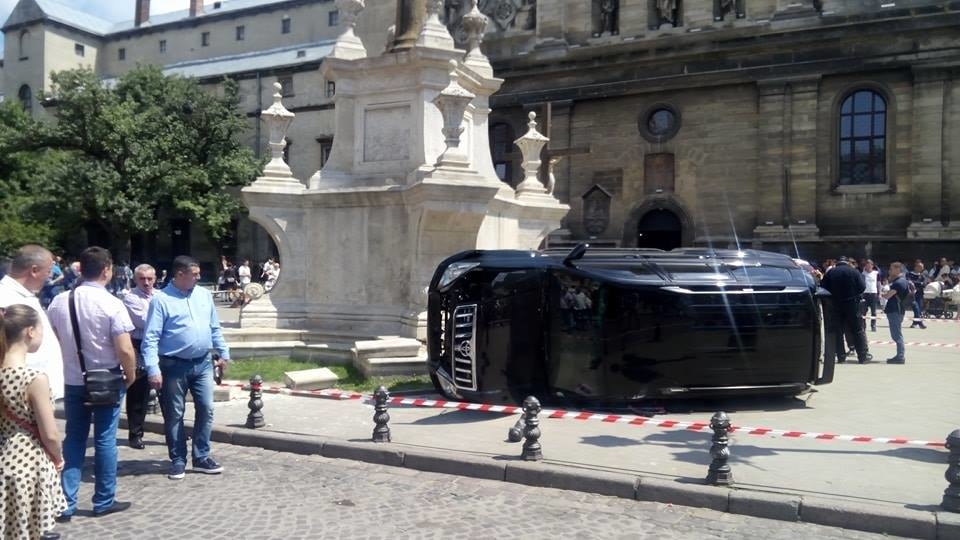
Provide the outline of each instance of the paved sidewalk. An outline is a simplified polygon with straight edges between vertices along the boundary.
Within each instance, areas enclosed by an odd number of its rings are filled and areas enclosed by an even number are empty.
[[[943,532],[957,517],[937,511],[945,487],[946,451],[942,448],[752,436],[736,433],[731,436],[731,461],[738,492],[782,502],[783,507],[823,508],[840,519],[859,514],[866,530],[935,538],[938,522]],[[683,421],[707,421],[714,410],[725,410],[736,425],[794,430],[939,441],[960,424],[957,408],[960,402],[960,349],[916,346],[908,349],[906,366],[890,366],[882,361],[895,353],[891,345],[875,344],[870,347],[878,362],[867,365],[847,364],[838,366],[836,381],[802,400],[777,398],[701,401],[673,404],[661,417]],[[324,443],[334,452],[351,453],[353,447],[335,450],[340,441],[353,441],[359,459],[382,461],[388,448],[396,454],[436,453],[471,465],[477,462],[495,465],[505,475],[520,453],[520,445],[506,442],[507,431],[517,417],[493,413],[410,408],[391,408],[392,445],[370,444],[373,408],[359,401],[343,401],[265,394],[263,411],[268,426],[255,432],[243,427],[248,411],[246,398],[216,405],[216,418],[221,440],[260,445],[273,436],[277,445],[303,450],[299,441],[310,441],[318,453]],[[575,475],[610,474],[647,479],[696,493],[709,465],[709,433],[565,419],[541,419],[545,463]],[[960,322],[929,323],[929,330],[905,330],[907,342],[950,343],[958,341]],[[710,494],[728,491],[710,489],[700,505],[737,511],[731,499],[720,502]],[[889,340],[885,321],[881,321],[877,333],[868,332],[869,340]],[[882,524],[877,516],[896,517],[905,528]],[[679,504],[698,504],[685,494]],[[803,520],[816,515],[799,510]],[[960,538],[960,528],[949,529]],[[362,452],[369,447],[376,455]]]

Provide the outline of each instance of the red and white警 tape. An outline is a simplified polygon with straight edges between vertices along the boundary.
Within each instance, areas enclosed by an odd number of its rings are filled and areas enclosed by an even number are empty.
[[[337,389],[317,390],[295,390],[284,387],[261,385],[260,390],[265,393],[274,394],[279,394],[306,397],[311,397],[340,400],[356,400],[368,397],[363,394],[355,392],[342,391]],[[250,387],[249,383],[225,383],[218,386],[225,387],[239,387],[245,391],[249,391]]]
[[[960,344],[956,343],[946,343],[924,342],[905,342],[903,345],[913,347],[923,347],[946,348],[960,348]],[[872,345],[895,345],[895,342],[890,340],[872,340],[867,342]]]
[[[915,440],[899,437],[881,437],[781,430],[765,428],[738,426],[731,426],[730,431],[747,435],[810,439],[828,441],[839,441],[863,443],[874,443],[934,447],[945,447],[945,442]],[[553,419],[569,419],[598,421],[608,423],[625,423],[630,425],[679,429],[698,432],[711,430],[709,422],[688,422],[627,415],[613,415],[585,412],[543,409],[540,416]],[[512,406],[468,403],[418,398],[403,398],[398,397],[387,400],[388,405],[405,405],[409,406],[490,412],[509,414],[522,413],[522,407]]]
[[[960,322],[960,318],[948,318],[944,319],[938,318],[923,318],[905,317],[903,321],[905,323],[909,321],[914,322],[921,322],[926,323],[930,322],[937,323],[955,323]],[[884,316],[872,316],[866,315],[862,318],[869,320],[874,319],[884,321],[888,319]]]

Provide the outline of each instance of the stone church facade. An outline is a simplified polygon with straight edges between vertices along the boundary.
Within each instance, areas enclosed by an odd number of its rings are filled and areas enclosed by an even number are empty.
[[[572,206],[563,230],[552,236],[554,245],[587,240],[602,245],[662,247],[686,246],[749,247],[780,251],[815,260],[842,254],[886,260],[960,256],[960,83],[960,2],[926,1],[628,0],[485,0],[478,7],[492,18],[484,44],[497,75],[506,81],[494,98],[490,129],[495,162],[503,179],[514,184],[521,176],[518,156],[510,141],[523,132],[524,111],[537,111],[551,140],[543,161],[551,162],[557,195]],[[448,23],[456,36],[460,0],[447,0]]]
[[[483,48],[504,85],[491,99],[490,140],[498,175],[514,186],[522,179],[519,153],[512,142],[526,130],[527,111],[537,111],[541,130],[550,137],[541,176],[571,208],[562,229],[549,237],[551,246],[586,240],[598,245],[668,247],[678,246],[753,247],[788,252],[815,260],[842,254],[886,260],[960,256],[960,103],[960,0],[478,0],[477,8],[489,17]],[[43,115],[39,93],[49,87],[49,71],[87,65],[109,80],[139,63],[152,63],[212,85],[229,75],[240,83],[243,109],[250,119],[249,145],[263,152],[267,140],[259,125],[259,111],[269,104],[272,82],[283,83],[286,106],[298,115],[289,135],[288,161],[296,176],[304,180],[321,167],[332,145],[335,82],[323,80],[320,67],[340,29],[333,0],[191,0],[189,10],[151,17],[149,0],[130,0],[132,20],[111,24],[48,0],[21,0],[4,26],[3,93]],[[270,252],[265,232],[241,217],[227,251],[172,215],[169,230],[144,247],[155,254],[187,249],[215,262],[217,253],[263,260]],[[396,15],[394,0],[368,0],[356,29],[370,55],[382,52]],[[461,17],[474,6],[470,0],[444,0],[442,15],[453,36],[462,42]],[[402,0],[423,6],[426,0]]]

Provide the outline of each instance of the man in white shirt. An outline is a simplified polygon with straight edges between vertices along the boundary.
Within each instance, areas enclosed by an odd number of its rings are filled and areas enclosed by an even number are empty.
[[[876,318],[877,308],[879,304],[879,285],[878,281],[879,273],[872,260],[867,259],[864,264],[862,273],[866,287],[863,296],[866,303],[866,309],[870,309],[870,324],[872,332],[876,332]]]
[[[34,353],[27,353],[27,367],[41,370],[47,375],[51,389],[51,394],[54,399],[61,399],[64,395],[64,381],[62,355],[60,345],[37,296],[49,275],[54,260],[50,251],[38,245],[24,245],[14,254],[7,274],[0,281],[0,309],[15,304],[26,304],[38,311],[43,329],[43,338],[40,348]]]

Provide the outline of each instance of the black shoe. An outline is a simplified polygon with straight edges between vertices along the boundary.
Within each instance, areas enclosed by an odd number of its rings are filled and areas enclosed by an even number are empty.
[[[55,522],[60,523],[68,523],[72,520],[72,515],[65,515],[61,514],[55,518]]]
[[[93,517],[100,517],[116,513],[121,512],[128,509],[132,506],[132,502],[123,502],[115,501],[113,505],[109,508],[101,512],[94,512]]]
[[[856,354],[856,352],[855,348],[851,348],[846,352],[846,356],[851,356]]]
[[[894,358],[887,359],[886,362],[888,364],[905,364],[905,360],[904,358],[892,357]]]
[[[41,534],[40,540],[58,540],[61,538],[61,534],[56,532],[48,531]]]
[[[857,360],[859,364],[864,364],[872,362],[873,358],[872,354],[868,353],[867,353],[865,357],[861,359]]]
[[[132,437],[128,439],[128,446],[131,448],[140,450],[145,449],[145,445],[141,437]]]
[[[921,322],[918,326],[918,328],[923,329],[927,329],[927,327]]]

